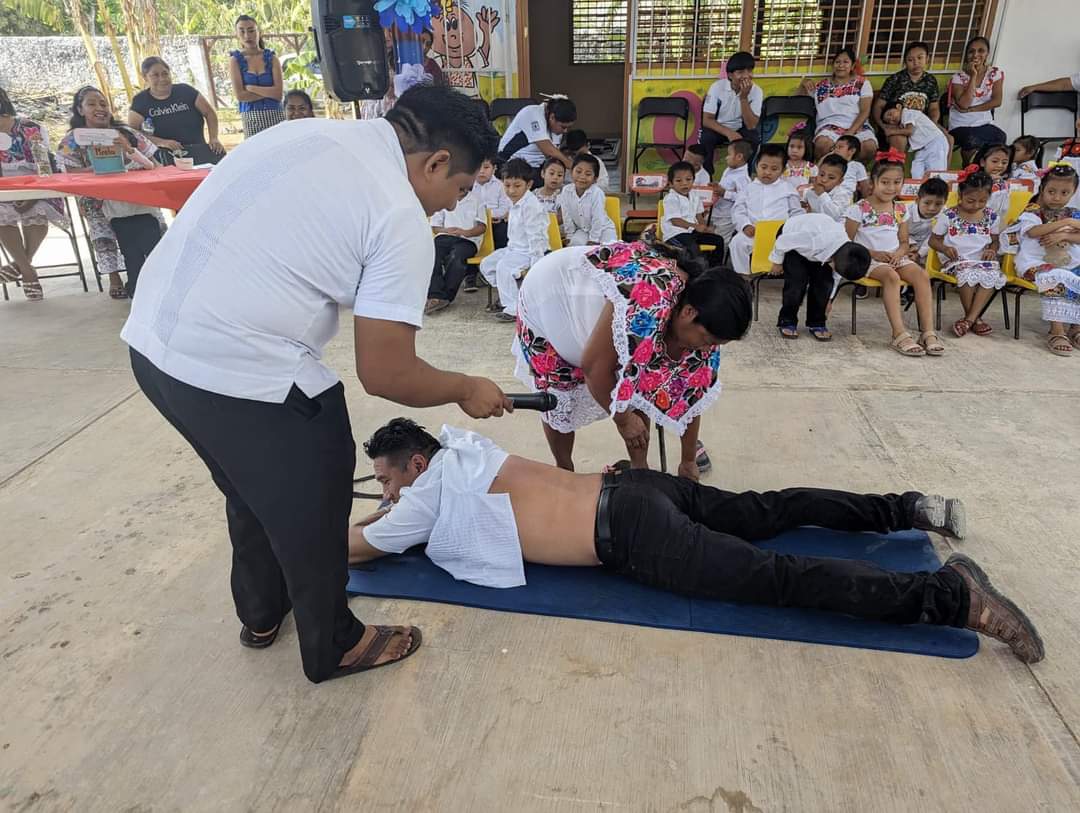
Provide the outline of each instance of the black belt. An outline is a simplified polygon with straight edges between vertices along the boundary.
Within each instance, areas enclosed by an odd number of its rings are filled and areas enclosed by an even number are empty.
[[[611,561],[613,539],[611,525],[611,493],[619,487],[621,479],[618,472],[604,473],[597,508],[595,526],[595,542],[598,558],[606,564]]]

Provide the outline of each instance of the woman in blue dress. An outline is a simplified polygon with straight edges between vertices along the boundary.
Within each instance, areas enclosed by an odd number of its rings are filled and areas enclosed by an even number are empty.
[[[273,51],[265,47],[256,21],[248,15],[241,15],[236,20],[235,29],[241,48],[230,52],[230,77],[239,106],[243,127],[244,137],[248,138],[286,119],[282,105],[283,84],[281,64]]]

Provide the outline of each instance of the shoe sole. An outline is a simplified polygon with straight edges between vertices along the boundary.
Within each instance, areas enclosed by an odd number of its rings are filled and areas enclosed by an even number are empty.
[[[947,537],[959,540],[964,540],[966,533],[966,512],[963,502],[956,498],[946,498],[941,495],[924,495],[924,516],[927,527],[922,527],[918,529],[936,532]]]
[[[1005,596],[993,586],[988,576],[976,562],[964,554],[955,553],[946,560],[944,567],[959,566],[967,570],[981,590],[1003,605],[1012,613],[1018,617],[1037,645],[1035,656],[1029,659],[1021,656],[1014,648],[1013,653],[1024,663],[1037,663],[1045,658],[1045,651],[1043,642],[1035,626],[1026,614],[1015,603]],[[1008,645],[1013,646],[1005,641],[1001,641]]]

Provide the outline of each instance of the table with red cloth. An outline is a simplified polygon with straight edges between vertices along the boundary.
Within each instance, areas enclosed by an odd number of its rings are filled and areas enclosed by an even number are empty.
[[[206,169],[183,170],[176,167],[160,167],[153,169],[103,175],[88,173],[57,173],[46,176],[20,176],[0,178],[0,201],[26,200],[61,197],[71,195],[139,204],[178,211],[210,171]]]

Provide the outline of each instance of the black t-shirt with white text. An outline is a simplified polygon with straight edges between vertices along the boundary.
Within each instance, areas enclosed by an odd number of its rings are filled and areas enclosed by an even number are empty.
[[[184,145],[205,144],[204,125],[204,116],[196,109],[197,90],[190,85],[179,83],[173,85],[168,99],[159,99],[152,96],[149,90],[143,90],[135,96],[130,108],[145,118],[152,119],[154,137],[174,140]]]

